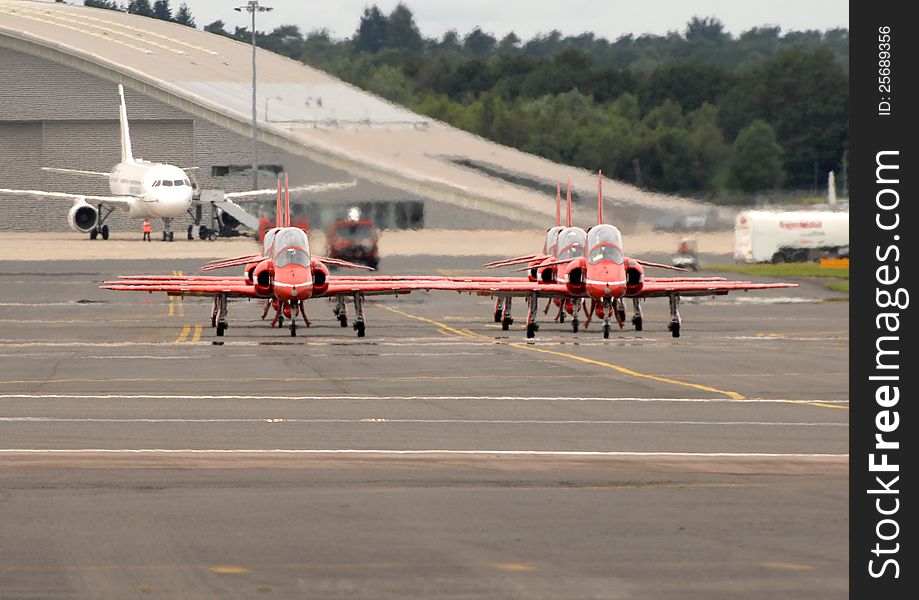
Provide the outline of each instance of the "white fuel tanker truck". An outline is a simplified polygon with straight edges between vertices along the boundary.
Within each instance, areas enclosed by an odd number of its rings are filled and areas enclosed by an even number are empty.
[[[800,262],[814,260],[824,257],[847,257],[849,252],[849,213],[842,211],[791,211],[777,212],[753,210],[738,213],[735,224],[734,260],[751,263],[760,262]]]

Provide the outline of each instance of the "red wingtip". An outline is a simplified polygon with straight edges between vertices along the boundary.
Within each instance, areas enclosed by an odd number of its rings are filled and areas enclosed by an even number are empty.
[[[571,204],[571,195],[570,176],[568,176],[567,183],[567,227],[572,227]]]
[[[602,183],[602,170],[598,170],[598,224],[603,224],[603,206]]]

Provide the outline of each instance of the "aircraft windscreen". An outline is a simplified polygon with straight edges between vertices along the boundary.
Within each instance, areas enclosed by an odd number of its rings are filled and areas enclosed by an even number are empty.
[[[561,260],[576,258],[584,255],[586,249],[587,235],[583,229],[577,227],[565,228],[559,235],[558,240],[558,258]]]
[[[546,234],[546,240],[544,246],[544,253],[550,255],[555,256],[558,249],[558,239],[559,233],[565,228],[558,226],[556,226],[549,229]]]
[[[273,242],[277,231],[274,227],[266,232],[263,242],[263,251],[264,255],[268,255],[273,247]]]
[[[172,180],[163,180],[162,183],[163,186],[173,186],[173,184]]]
[[[187,185],[187,182],[184,180],[174,180],[173,183],[176,186],[180,186]]]
[[[294,227],[288,227],[277,230],[274,240],[274,248],[284,249],[291,246],[296,246],[302,248],[309,255],[309,245],[306,233],[301,229]]]
[[[590,249],[588,255],[588,260],[589,264],[595,264],[600,261],[611,260],[618,264],[622,264],[624,260],[622,249],[622,239],[621,234],[618,229],[610,225],[603,224],[592,227],[588,233],[588,246]]]
[[[293,264],[308,267],[310,263],[310,255],[305,251],[296,247],[286,247],[277,254],[274,260],[275,267],[284,267]]]

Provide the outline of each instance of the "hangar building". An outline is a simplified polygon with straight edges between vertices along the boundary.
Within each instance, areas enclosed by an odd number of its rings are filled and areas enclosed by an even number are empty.
[[[227,38],[161,20],[74,5],[18,0],[0,1],[0,187],[100,194],[109,194],[106,181],[40,169],[44,166],[108,172],[119,158],[117,83],[124,84],[135,157],[190,167],[199,187],[235,191],[251,190],[251,46]],[[342,216],[349,206],[360,205],[386,227],[547,227],[555,218],[555,183],[571,175],[578,223],[591,224],[596,214],[596,175],[508,148],[413,113],[301,63],[258,49],[257,119],[260,187],[274,187],[275,172],[288,171],[292,185],[357,179],[357,187],[311,197],[304,210],[314,228]],[[604,178],[605,213],[626,231],[639,221],[651,222],[663,215],[686,215],[700,212],[699,203],[649,192]],[[4,197],[0,230],[66,230],[66,202],[18,197]],[[117,229],[137,227],[116,212],[109,221]]]

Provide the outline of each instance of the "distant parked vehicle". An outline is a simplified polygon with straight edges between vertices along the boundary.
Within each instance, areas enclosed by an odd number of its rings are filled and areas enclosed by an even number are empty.
[[[327,233],[327,257],[366,265],[375,269],[379,266],[378,230],[374,222],[369,219],[361,219],[356,209],[351,209],[347,218],[337,221],[330,226]]]
[[[781,212],[759,211],[744,211],[738,214],[735,223],[735,241],[734,256],[735,260],[749,263],[762,262],[780,263],[787,262],[805,262],[826,258],[847,257],[849,253],[849,212],[823,211],[785,211]]]

